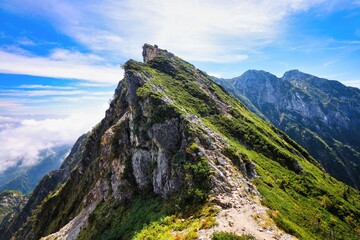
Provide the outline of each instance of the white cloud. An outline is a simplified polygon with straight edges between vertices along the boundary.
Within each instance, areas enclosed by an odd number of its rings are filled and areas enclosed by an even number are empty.
[[[360,89],[360,80],[345,80],[341,81],[344,85],[358,88]]]
[[[49,90],[33,90],[29,91],[17,90],[2,90],[4,91],[0,91],[0,96],[17,97],[32,97],[51,96],[56,96],[75,95],[83,95],[88,92],[87,91],[79,90],[69,91]]]
[[[114,84],[110,83],[106,84],[107,83],[100,83],[102,84],[96,83],[83,82],[81,83],[76,84],[76,86],[83,87],[102,87],[111,86]]]
[[[71,51],[67,49],[53,49],[51,54],[49,58],[53,60],[62,61],[70,61],[74,63],[87,63],[85,64],[94,63],[98,63],[103,61],[105,60],[101,57],[97,55],[93,54],[85,54],[75,50],[76,51]]]
[[[214,77],[219,78],[223,77],[222,76],[222,74],[218,72],[208,72],[207,74]]]
[[[16,88],[33,89],[51,89],[66,90],[70,90],[75,89],[75,87],[65,86],[46,85],[32,84],[23,84],[25,85],[21,85]]]
[[[123,76],[123,70],[118,66],[105,66],[87,63],[84,63],[83,56],[79,59],[75,59],[75,55],[80,55],[76,52],[74,56],[68,53],[68,55],[73,56],[67,60],[64,56],[61,60],[58,53],[58,59],[54,59],[54,56],[48,57],[44,57],[26,56],[14,53],[10,53],[5,51],[0,50],[0,72],[5,73],[12,73],[29,75],[49,77],[62,78],[79,79],[108,84],[111,83],[116,84]],[[63,56],[66,53],[62,52]]]
[[[13,120],[11,117],[8,117],[0,116],[0,122],[9,122]]]
[[[18,44],[24,46],[35,46],[36,44],[35,42],[27,38],[21,37],[23,38],[19,38],[17,41]]]
[[[10,0],[2,4],[6,9],[29,14],[36,14],[49,20],[61,31],[95,52],[102,52],[108,57],[114,59],[121,57],[140,59],[140,48],[144,43],[157,44],[162,48],[166,48],[178,55],[192,61],[224,63],[241,61],[247,58],[249,49],[262,47],[274,42],[282,36],[287,17],[294,13],[307,10],[315,6],[337,6],[342,3],[338,0],[261,0],[257,1],[249,0],[229,0],[225,1],[207,0],[139,0],[135,1],[127,0],[118,1],[114,0],[97,1],[93,0],[83,1],[50,0],[45,3],[32,0]]]
[[[94,109],[90,112],[86,112],[74,114],[64,119],[53,119],[39,120],[29,119],[21,121],[19,125],[3,124],[0,123],[0,129],[4,128],[0,132],[0,173],[11,167],[19,165],[22,166],[31,166],[37,163],[39,152],[46,149],[66,144],[73,144],[80,135],[92,129],[92,128],[104,115],[104,109],[98,110]],[[1,117],[0,119],[9,120],[7,117]]]
[[[19,111],[20,112],[25,110],[26,108],[26,106],[25,106],[18,101],[14,101],[14,99],[8,98],[0,98],[0,109],[2,109],[2,111],[7,110],[15,111]]]

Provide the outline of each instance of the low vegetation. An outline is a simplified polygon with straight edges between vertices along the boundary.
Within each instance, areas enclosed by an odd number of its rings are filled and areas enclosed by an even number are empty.
[[[126,206],[122,205],[118,205],[113,201],[109,201],[100,203],[95,210],[89,217],[89,223],[85,229],[80,234],[79,239],[101,239],[105,240],[126,239],[146,239],[150,240],[167,239],[197,239],[198,235],[197,230],[209,228],[217,224],[214,217],[218,212],[211,206],[207,205],[195,207],[193,210],[180,211],[175,208],[171,199],[162,199],[150,196],[145,198],[141,197],[136,198],[130,205]]]
[[[242,235],[240,236],[230,232],[215,232],[212,236],[211,240],[256,240],[256,238],[250,235]]]

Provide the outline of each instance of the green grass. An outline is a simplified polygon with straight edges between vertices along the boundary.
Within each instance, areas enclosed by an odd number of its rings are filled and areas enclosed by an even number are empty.
[[[214,217],[218,212],[210,206],[206,205],[186,211],[176,211],[171,201],[152,197],[145,198],[140,197],[133,199],[132,203],[128,206],[122,205],[118,205],[113,201],[101,202],[90,216],[88,225],[82,230],[78,238],[79,240],[84,239],[99,239],[104,240],[127,239],[197,239],[197,230],[211,227],[217,224]],[[173,232],[175,229],[176,233]]]
[[[256,240],[256,238],[250,235],[242,235],[240,236],[230,232],[214,232],[211,239],[214,240]]]

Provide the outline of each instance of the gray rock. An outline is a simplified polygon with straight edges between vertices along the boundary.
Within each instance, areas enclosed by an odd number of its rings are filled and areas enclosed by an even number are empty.
[[[225,165],[228,163],[225,161],[226,160],[221,157],[218,157],[217,159],[217,163],[221,165]]]

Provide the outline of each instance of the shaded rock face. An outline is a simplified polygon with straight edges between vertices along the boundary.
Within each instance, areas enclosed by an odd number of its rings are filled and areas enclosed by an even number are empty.
[[[0,193],[0,223],[3,221],[7,221],[7,220],[12,218],[16,213],[20,211],[24,204],[27,200],[27,197],[19,192],[15,191],[4,191]]]
[[[283,77],[279,78],[269,72],[254,70],[249,70],[239,77],[227,80],[213,78],[233,94],[254,112],[268,120],[277,127],[285,132],[302,146],[334,177],[356,188],[360,188],[360,128],[360,90],[355,88],[345,86],[338,82],[320,78],[294,70],[286,72]]]
[[[146,82],[146,76],[131,73],[127,73],[122,88],[119,92],[124,92],[125,99],[126,103],[118,101],[109,109],[107,114],[114,112],[122,106],[129,106],[119,114],[120,118],[116,123],[107,130],[102,140],[101,149],[106,149],[101,156],[106,166],[110,166],[109,162],[118,162],[111,164],[116,166],[117,171],[112,170],[114,176],[112,183],[114,193],[119,191],[113,186],[119,186],[123,184],[114,179],[120,179],[126,170],[130,172],[128,181],[134,180],[136,187],[140,190],[149,190],[164,197],[173,190],[178,189],[181,184],[181,174],[175,169],[171,168],[169,162],[174,152],[183,151],[184,147],[187,143],[184,135],[183,135],[185,123],[181,120],[180,115],[174,116],[161,122],[151,124],[147,121],[142,119],[150,120],[153,116],[154,111],[156,111],[155,106],[153,101],[148,99],[140,99],[136,93],[137,89]],[[125,192],[124,194],[117,194],[113,197],[123,196],[129,195]],[[119,200],[124,200],[120,197]]]

